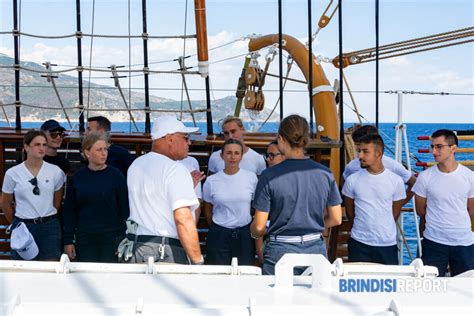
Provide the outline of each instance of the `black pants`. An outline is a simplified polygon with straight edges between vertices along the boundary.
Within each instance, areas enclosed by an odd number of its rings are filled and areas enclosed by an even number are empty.
[[[451,246],[437,243],[426,238],[424,238],[422,242],[422,259],[424,264],[437,267],[440,277],[444,277],[446,273],[448,265],[450,266],[451,276],[455,276],[469,270],[474,269],[474,244],[467,246]]]
[[[397,245],[389,246],[373,246],[367,245],[351,238],[350,238],[348,242],[348,258],[349,262],[368,262],[384,264],[391,265],[398,265]]]
[[[104,233],[76,233],[76,246],[77,260],[81,262],[91,262],[114,263],[118,262],[115,253],[117,249],[118,243],[124,236],[117,232],[108,232]]]
[[[238,257],[238,265],[252,265],[255,259],[255,243],[250,234],[250,224],[243,227],[233,229],[225,228],[214,223],[213,222],[209,228],[207,240],[207,263],[215,265],[230,265],[233,257]]]

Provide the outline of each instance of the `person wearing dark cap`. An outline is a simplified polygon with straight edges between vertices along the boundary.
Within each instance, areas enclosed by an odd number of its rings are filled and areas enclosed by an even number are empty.
[[[134,157],[129,153],[127,149],[121,146],[111,143],[108,149],[108,154],[106,164],[114,167],[120,170],[125,177],[127,176],[127,172],[134,159]],[[86,134],[88,134],[91,132],[98,132],[106,134],[110,141],[109,135],[111,130],[111,123],[106,117],[102,116],[97,116],[93,117],[88,117],[88,124]]]
[[[66,129],[59,124],[56,120],[51,119],[46,121],[41,125],[40,129],[45,132],[47,139],[47,143],[46,154],[44,157],[44,161],[53,164],[57,166],[67,175],[71,167],[69,161],[64,157],[58,154],[58,149],[61,147],[63,139],[65,135],[64,133]]]

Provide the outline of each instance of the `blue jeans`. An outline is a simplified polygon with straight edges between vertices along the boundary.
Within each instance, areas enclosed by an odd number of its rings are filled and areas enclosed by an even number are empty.
[[[290,243],[273,241],[269,240],[266,244],[264,252],[263,274],[268,275],[274,275],[275,269],[275,265],[285,253],[291,253],[314,254],[321,254],[327,257],[326,247],[325,243],[323,239],[314,240],[305,242]],[[302,273],[305,269],[303,268],[295,268],[295,274],[298,275]]]
[[[55,260],[59,260],[62,253],[62,245],[61,226],[58,218],[54,218],[46,222],[37,224],[31,223],[25,223],[25,224],[32,235],[38,247],[39,251],[38,256],[33,259],[38,261]],[[11,256],[13,260],[23,260],[13,248],[11,251]],[[11,226],[14,227],[21,221],[16,217]]]
[[[474,269],[474,244],[467,246],[451,246],[438,243],[424,238],[422,242],[422,259],[424,264],[437,267],[440,277],[444,277],[446,273],[448,264],[450,265],[451,276],[455,276],[464,272]]]

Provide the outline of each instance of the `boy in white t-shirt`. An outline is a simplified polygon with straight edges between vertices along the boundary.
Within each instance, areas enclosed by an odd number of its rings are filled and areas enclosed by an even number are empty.
[[[422,259],[425,265],[437,266],[440,276],[444,276],[449,264],[451,276],[457,275],[466,271],[474,269],[474,248],[471,229],[471,222],[474,217],[474,172],[455,161],[455,155],[458,144],[457,136],[450,130],[442,129],[434,132],[431,137],[431,146],[434,158],[438,164],[420,173],[417,182],[414,187],[416,210],[419,216],[426,221],[422,246]]]
[[[259,176],[266,167],[264,157],[245,145],[243,138],[245,131],[243,124],[240,118],[231,116],[227,116],[222,123],[222,128],[225,140],[232,139],[240,141],[244,146],[244,153],[240,165],[241,168],[252,172]],[[224,161],[221,156],[221,149],[211,154],[208,165],[208,169],[211,174],[224,170]]]
[[[408,170],[400,163],[389,157],[383,154],[382,158],[382,162],[384,167],[399,176],[407,186],[406,191],[406,197],[404,201],[404,204],[411,200],[414,194],[411,190],[416,181],[416,179],[412,173]],[[357,128],[352,132],[351,137],[355,144],[357,151],[359,151],[359,144],[360,138],[370,134],[379,135],[378,129],[372,125],[365,125]],[[345,167],[343,174],[343,179],[345,180],[351,175],[361,170],[362,168],[360,162],[358,158],[351,160]]]
[[[405,188],[401,178],[386,168],[382,162],[384,147],[383,139],[378,135],[371,134],[361,137],[359,141],[360,150],[359,158],[362,169],[346,179],[342,192],[345,197],[345,203],[346,213],[352,226],[351,235],[348,244],[349,262],[370,262],[394,265],[398,264],[396,240],[396,223],[401,211],[405,197]]]

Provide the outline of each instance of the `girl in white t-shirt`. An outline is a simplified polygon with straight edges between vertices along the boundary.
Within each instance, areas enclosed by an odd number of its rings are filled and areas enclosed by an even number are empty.
[[[3,195],[2,207],[8,221],[12,223],[12,229],[16,228],[20,222],[24,222],[34,239],[39,249],[38,255],[34,258],[24,258],[23,249],[12,249],[11,255],[14,260],[58,260],[62,252],[61,241],[61,227],[57,216],[57,212],[61,204],[65,176],[62,170],[58,167],[43,161],[46,151],[46,135],[41,131],[28,131],[24,137],[24,149],[28,158],[22,163],[7,170],[5,175],[2,189]],[[15,197],[15,207],[11,204]]]
[[[229,139],[224,144],[221,151],[221,156],[225,163],[225,169],[209,177],[206,181],[203,188],[204,212],[209,225],[209,231],[207,239],[207,260],[208,264],[229,265],[233,257],[237,257],[240,265],[251,265],[255,257],[255,244],[250,235],[251,209],[251,202],[253,198],[257,181],[255,173],[240,168],[239,164],[242,158],[243,150],[243,144],[237,140]]]

